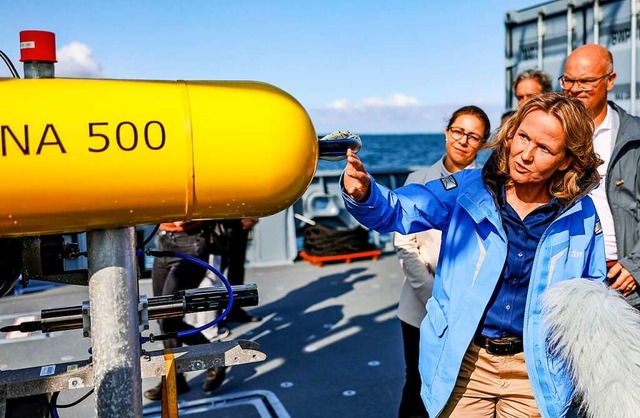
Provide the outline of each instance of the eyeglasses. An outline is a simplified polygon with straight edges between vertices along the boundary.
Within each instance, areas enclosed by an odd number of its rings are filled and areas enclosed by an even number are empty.
[[[466,133],[462,128],[452,127],[448,129],[453,140],[457,141],[461,140],[461,139],[466,136],[468,141],[469,145],[476,146],[482,143],[482,137],[476,134],[472,133]]]
[[[569,78],[563,75],[558,79],[560,83],[561,88],[565,90],[570,90],[576,82],[580,90],[585,91],[589,91],[594,89],[597,85],[600,80],[610,77],[612,74],[611,72],[599,77],[595,78],[577,79],[579,80]]]

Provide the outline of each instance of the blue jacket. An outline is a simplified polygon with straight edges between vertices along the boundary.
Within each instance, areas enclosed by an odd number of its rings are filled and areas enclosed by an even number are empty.
[[[495,195],[498,186],[482,176],[482,170],[462,170],[453,176],[424,184],[412,184],[392,191],[372,181],[370,195],[367,201],[358,204],[343,191],[346,209],[363,225],[381,232],[397,231],[401,233],[412,233],[431,228],[442,229],[442,245],[432,296],[427,303],[427,314],[420,327],[420,371],[423,383],[422,397],[430,416],[435,417],[443,410],[453,390],[464,356],[494,291],[506,261],[507,239],[496,204]],[[599,221],[592,201],[585,192],[569,203],[543,234],[535,256],[527,297],[523,338],[525,359],[534,396],[542,417],[554,418],[566,416],[570,409],[573,385],[562,361],[549,353],[542,323],[540,296],[549,286],[557,282],[581,277],[602,280],[606,273],[604,244]]]

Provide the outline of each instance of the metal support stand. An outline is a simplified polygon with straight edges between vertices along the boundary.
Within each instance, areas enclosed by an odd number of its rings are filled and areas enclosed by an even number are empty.
[[[40,319],[2,327],[0,332],[51,332],[75,329],[82,329],[84,337],[92,337],[92,358],[71,363],[53,364],[16,370],[4,370],[0,372],[0,417],[34,416],[35,407],[39,407],[45,415],[49,399],[46,394],[68,390],[94,388],[95,416],[101,418],[142,417],[142,378],[167,375],[166,349],[141,353],[140,333],[148,328],[149,321],[196,312],[218,310],[227,307],[230,297],[226,289],[211,287],[179,291],[174,294],[139,298],[136,276],[136,263],[133,227],[113,230],[94,231],[87,233],[87,243],[89,300],[81,305],[41,310]],[[177,348],[171,351],[176,371],[180,373],[261,361],[266,358],[255,342],[239,340]],[[255,283],[232,287],[234,306],[254,306],[258,304],[258,292]],[[36,255],[41,260],[41,244],[27,246],[38,250]],[[40,264],[31,262],[36,269]]]
[[[135,274],[135,235],[134,228],[119,228],[121,229],[92,231],[87,233],[91,332],[96,395],[96,417],[103,418],[142,417],[142,390],[140,360],[140,346],[138,325],[138,292]]]
[[[96,382],[98,375],[95,362],[87,360],[56,364],[46,375],[42,373],[43,367],[39,366],[22,369],[3,371],[0,375],[0,418],[5,418],[6,403],[7,399],[23,398],[29,396],[67,390],[85,390],[95,386],[96,391],[101,391]],[[179,373],[203,370],[216,366],[225,367],[264,361],[266,357],[256,342],[245,340],[233,340],[235,341],[215,342],[207,344],[176,348],[172,350],[175,358],[176,369]],[[164,350],[155,350],[146,353],[136,363],[143,379],[166,375]],[[120,416],[129,416],[133,414],[132,410],[127,410]],[[117,412],[108,411],[110,415],[103,414],[97,416],[116,416]],[[116,401],[113,408],[119,408]],[[142,416],[141,410],[137,416]]]

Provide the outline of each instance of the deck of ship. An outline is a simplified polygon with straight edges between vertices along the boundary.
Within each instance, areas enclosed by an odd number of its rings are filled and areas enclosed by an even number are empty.
[[[263,322],[235,326],[227,339],[247,339],[257,342],[267,357],[266,361],[236,366],[229,369],[225,383],[216,391],[206,395],[200,388],[204,378],[202,373],[195,372],[187,375],[193,390],[179,397],[181,407],[180,416],[229,418],[276,417],[313,418],[341,416],[354,417],[396,417],[404,372],[400,328],[395,313],[403,274],[394,254],[386,254],[377,260],[359,260],[348,263],[332,263],[319,267],[303,261],[284,266],[252,268],[247,269],[246,282],[258,284],[260,303],[250,311],[263,317]],[[0,369],[29,367],[87,358],[88,339],[82,338],[80,331],[67,331],[46,336],[37,333],[27,337],[0,340]],[[40,309],[79,304],[88,297],[85,287],[63,286],[32,294],[5,298],[0,301],[0,319],[3,326],[21,316],[37,315]],[[91,397],[79,405],[59,412],[61,417],[93,417],[93,401]],[[144,400],[145,417],[159,416],[159,403]],[[81,396],[84,390],[62,392],[58,403],[69,403]],[[151,294],[149,279],[140,282],[140,294]],[[145,379],[143,391],[157,384],[158,379]],[[147,344],[146,349],[160,348],[159,344]]]

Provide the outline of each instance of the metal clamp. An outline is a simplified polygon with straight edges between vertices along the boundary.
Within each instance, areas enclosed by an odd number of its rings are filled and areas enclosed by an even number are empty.
[[[90,306],[89,301],[82,301],[82,325],[83,337],[87,338],[91,338],[91,327]]]
[[[148,300],[146,295],[140,295],[139,300],[138,308],[139,324],[139,332],[141,333],[149,329],[149,315],[148,306],[149,308]]]

